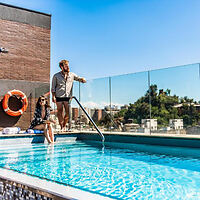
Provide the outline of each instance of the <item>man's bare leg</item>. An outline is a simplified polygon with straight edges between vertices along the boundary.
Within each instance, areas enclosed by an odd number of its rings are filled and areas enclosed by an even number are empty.
[[[64,126],[63,125],[64,121],[63,114],[63,102],[56,102],[58,113],[57,111],[57,115],[61,129],[62,130]]]
[[[67,102],[62,102],[64,103],[65,113],[64,120],[63,127],[66,127],[67,122],[68,124],[69,118],[69,103]]]

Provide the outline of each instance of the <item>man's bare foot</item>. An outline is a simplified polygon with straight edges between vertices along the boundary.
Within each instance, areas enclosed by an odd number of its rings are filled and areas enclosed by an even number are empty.
[[[65,126],[63,129],[63,132],[66,132],[67,130],[67,128]]]

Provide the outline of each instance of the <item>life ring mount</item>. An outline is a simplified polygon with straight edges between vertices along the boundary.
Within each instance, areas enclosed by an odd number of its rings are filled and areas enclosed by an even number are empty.
[[[12,91],[8,91],[5,95],[3,101],[3,108],[6,114],[10,115],[11,116],[19,116],[23,114],[26,110],[28,105],[28,101],[26,96],[22,91],[18,90],[10,90]],[[8,103],[9,105],[9,98],[15,95],[20,97],[22,102],[22,108],[17,111],[14,111],[10,109]]]

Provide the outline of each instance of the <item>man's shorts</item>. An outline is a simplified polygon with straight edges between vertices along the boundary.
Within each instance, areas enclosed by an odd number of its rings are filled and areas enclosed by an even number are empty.
[[[56,102],[69,102],[70,98],[71,97],[65,97],[59,98],[61,97],[56,97]]]

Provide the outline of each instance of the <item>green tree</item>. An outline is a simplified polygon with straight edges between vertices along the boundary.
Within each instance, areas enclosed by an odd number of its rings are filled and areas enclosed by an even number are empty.
[[[141,119],[145,119],[150,118],[150,109],[149,102],[151,102],[151,117],[157,119],[159,127],[160,126],[164,126],[168,125],[169,121],[169,119],[176,119],[180,118],[183,119],[185,127],[186,126],[195,125],[199,123],[200,119],[200,115],[194,106],[194,100],[187,97],[188,96],[182,97],[180,97],[176,95],[170,96],[171,90],[169,89],[168,88],[165,92],[163,89],[159,90],[159,94],[157,85],[151,85],[150,87],[145,94],[145,95],[138,99],[135,103],[131,104],[129,104],[128,110],[119,112],[118,117],[124,117],[124,122],[126,123],[129,119],[133,119],[133,122],[137,123],[141,123]],[[182,104],[179,108],[173,107],[178,104],[179,104],[182,103]]]

